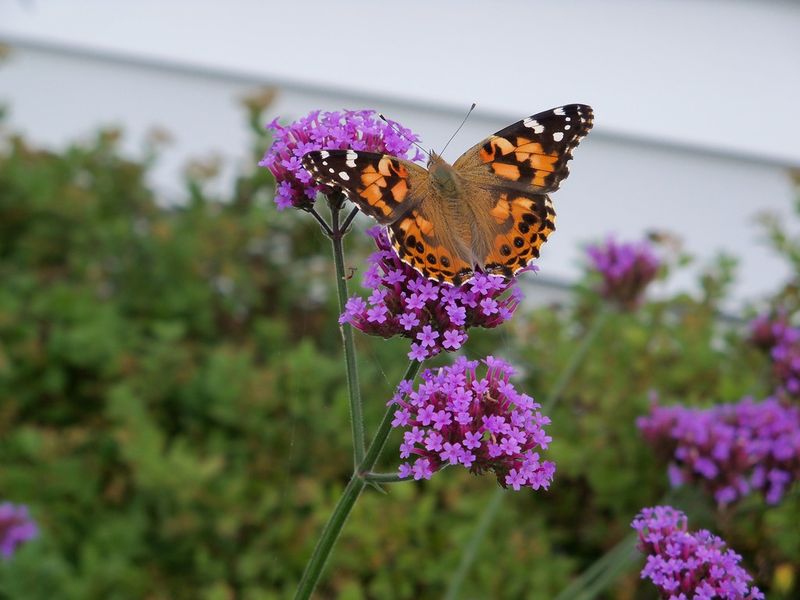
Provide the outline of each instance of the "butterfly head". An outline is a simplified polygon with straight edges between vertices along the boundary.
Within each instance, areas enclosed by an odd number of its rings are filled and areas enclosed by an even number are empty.
[[[429,158],[427,167],[434,185],[441,194],[447,198],[454,198],[458,196],[458,177],[453,167],[438,155],[434,152],[431,152]]]

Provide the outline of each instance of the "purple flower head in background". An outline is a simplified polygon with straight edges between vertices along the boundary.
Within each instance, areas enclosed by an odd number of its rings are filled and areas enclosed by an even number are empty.
[[[345,110],[333,112],[313,111],[306,116],[286,126],[279,125],[277,118],[266,126],[274,133],[274,142],[258,165],[268,168],[275,177],[277,187],[275,201],[280,210],[288,207],[307,208],[312,206],[318,192],[326,192],[330,189],[316,184],[309,173],[301,165],[301,157],[309,151],[331,149],[351,149],[370,152],[387,153],[397,157],[418,160],[422,157],[418,149],[412,158],[406,155],[418,137],[409,130],[392,121],[384,121],[372,110],[352,111]]]
[[[350,298],[340,319],[340,323],[348,322],[365,333],[386,338],[398,335],[411,339],[409,358],[420,361],[444,351],[454,351],[461,347],[467,339],[467,330],[472,327],[493,328],[510,319],[520,302],[522,294],[514,279],[506,280],[500,277],[477,273],[472,279],[457,287],[428,280],[397,257],[383,228],[376,227],[367,231],[374,239],[379,249],[368,258],[369,266],[361,283],[372,291],[366,300],[356,296]]]
[[[749,323],[749,341],[758,348],[768,353],[788,335],[797,337],[796,333],[790,333],[792,329],[787,316],[784,311],[780,310],[772,314],[764,314],[758,316]]]
[[[6,559],[10,558],[20,545],[32,539],[38,535],[38,529],[34,521],[30,518],[28,510],[24,505],[15,505],[9,502],[2,502],[0,506],[0,553]]]
[[[669,506],[658,506],[651,508],[644,508],[630,524],[638,533],[638,549],[648,557],[640,577],[650,579],[658,589],[662,599],[688,600],[693,599],[754,600],[765,598],[759,589],[751,584],[753,578],[740,566],[741,556],[726,547],[725,541],[706,530],[687,531],[688,522],[685,513]]]
[[[551,421],[539,411],[540,405],[527,395],[517,392],[509,382],[514,369],[503,361],[490,356],[481,362],[486,365],[486,375],[479,378],[477,371],[480,363],[460,356],[453,365],[433,371],[427,369],[422,375],[422,382],[415,391],[410,381],[402,382],[391,402],[397,405],[393,426],[405,430],[400,450],[401,458],[414,458],[400,466],[400,476],[427,480],[433,473],[448,465],[462,465],[475,475],[492,470],[501,486],[518,490],[525,486],[536,490],[549,487],[555,470],[554,462],[540,459],[539,450],[546,450],[551,440],[543,428]]]
[[[776,395],[796,399],[800,397],[800,329],[785,325],[776,324],[772,327],[775,333],[775,342],[770,351],[773,374],[777,381]]]
[[[676,486],[687,483],[698,484],[711,493],[720,505],[730,504],[755,491],[762,493],[768,503],[775,504],[781,500],[787,490],[800,476],[800,408],[787,406],[775,399],[754,402],[746,398],[738,403],[718,406],[708,409],[695,409],[678,406],[666,407],[654,405],[649,416],[639,418],[636,423],[645,439],[664,458],[669,461],[668,471],[672,484]]]
[[[619,243],[609,237],[605,243],[587,247],[587,253],[593,266],[602,276],[602,285],[599,291],[602,296],[626,309],[633,309],[638,305],[647,286],[657,275],[661,263],[654,253],[650,245],[644,242],[635,243]]]

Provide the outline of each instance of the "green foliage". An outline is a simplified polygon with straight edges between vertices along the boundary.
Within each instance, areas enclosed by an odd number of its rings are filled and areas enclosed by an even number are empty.
[[[290,597],[321,529],[350,474],[352,460],[345,381],[328,244],[311,219],[294,211],[276,212],[271,201],[273,183],[264,169],[239,177],[227,197],[213,198],[199,173],[187,182],[187,202],[180,209],[164,207],[147,181],[150,158],[136,161],[119,153],[117,132],[105,131],[89,142],[56,153],[35,149],[16,136],[3,140],[0,162],[0,498],[30,504],[43,534],[0,568],[0,598],[271,600]],[[647,304],[635,314],[608,314],[596,342],[552,413],[553,456],[559,468],[551,492],[509,494],[468,578],[466,597],[552,597],[589,563],[627,534],[629,521],[641,507],[659,501],[666,489],[666,475],[636,434],[635,418],[646,411],[651,389],[664,401],[700,405],[768,394],[765,360],[741,341],[741,327],[717,318],[732,269],[724,260],[705,276],[699,298],[680,295]],[[440,596],[496,483],[452,468],[425,483],[390,485],[386,496],[368,489],[359,501],[334,552],[319,595],[326,598],[428,598]],[[568,303],[518,314],[511,327],[473,334],[466,351],[474,357],[492,353],[512,358],[524,371],[517,386],[543,400],[603,306],[585,286]],[[800,566],[796,527],[799,510],[796,495],[776,509],[753,503],[711,525],[729,535],[768,588],[776,572],[794,574]],[[406,364],[407,342],[357,337],[369,436]],[[364,235],[348,237],[350,265],[358,266],[369,247]],[[627,574],[613,597],[632,598],[638,586],[636,574]],[[397,440],[394,436],[382,460],[387,471],[396,468]],[[251,104],[250,120],[257,131],[261,104]],[[268,140],[256,136],[253,153],[257,157]]]

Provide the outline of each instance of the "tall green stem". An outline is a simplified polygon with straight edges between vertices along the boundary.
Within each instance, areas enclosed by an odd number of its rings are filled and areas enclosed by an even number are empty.
[[[365,449],[364,424],[362,403],[358,378],[356,358],[352,328],[349,323],[343,323],[340,327],[344,349],[350,408],[354,458],[354,469],[364,460]],[[337,284],[337,291],[340,314],[344,312],[346,303],[348,299],[347,276],[344,263],[343,240],[347,227],[340,227],[340,216],[341,206],[331,202],[331,232],[329,236],[332,242]]]
[[[391,429],[391,424],[396,406],[392,405],[387,408],[382,421],[363,459],[357,466],[324,529],[303,574],[295,596],[295,600],[305,600],[309,598],[315,589],[333,547],[356,501],[366,485],[367,475],[371,471],[378,459]],[[414,380],[422,363],[413,360],[409,365],[403,379]]]
[[[637,534],[630,534],[619,542],[614,547],[599,558],[588,568],[559,593],[555,600],[590,600],[606,588],[617,575],[623,567],[629,563],[634,554]]]
[[[463,549],[460,563],[450,580],[448,587],[444,596],[444,600],[454,600],[458,598],[465,579],[491,526],[494,519],[498,513],[506,492],[504,488],[496,488],[489,502],[485,507],[469,541]],[[546,414],[554,407],[587,354],[608,315],[608,309],[604,308],[596,314],[592,323],[583,338],[580,345],[572,355],[568,363],[562,370],[559,376],[542,405],[542,412]]]
[[[465,547],[458,567],[454,573],[443,600],[456,600],[460,591],[461,586],[475,559],[480,546],[488,531],[502,503],[506,490],[498,486],[494,492],[489,502],[486,506],[477,524],[469,541]]]

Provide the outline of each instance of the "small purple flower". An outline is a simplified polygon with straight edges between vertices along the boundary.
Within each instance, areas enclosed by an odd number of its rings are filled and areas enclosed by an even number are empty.
[[[760,315],[751,321],[749,325],[749,340],[753,345],[770,354],[774,347],[785,341],[785,337],[797,337],[796,333],[790,333],[791,327],[788,317],[785,311],[780,309],[772,313]]]
[[[428,358],[428,352],[422,344],[412,343],[408,355],[409,360],[415,360],[421,362]]]
[[[334,112],[313,111],[306,116],[286,126],[279,125],[277,118],[266,126],[274,135],[274,142],[258,165],[272,171],[277,185],[275,202],[280,210],[291,206],[297,208],[311,208],[318,192],[324,192],[328,189],[314,183],[309,173],[302,167],[301,158],[305,153],[316,150],[353,148],[357,150],[389,154],[417,161],[423,157],[418,149],[412,158],[408,156],[408,152],[419,138],[409,130],[392,121],[385,122],[372,110],[351,111],[347,110]]]
[[[657,275],[660,265],[660,261],[653,252],[650,246],[644,242],[638,244],[628,243],[618,243],[612,238],[608,238],[605,244],[587,247],[587,253],[594,268],[598,271],[602,278],[600,295],[626,309],[634,309],[640,302],[646,287]]]
[[[800,329],[791,326],[785,321],[777,321],[772,324],[773,344],[769,351],[772,362],[772,370],[777,384],[776,394],[790,399],[800,398]]]
[[[466,336],[466,335],[458,330],[448,330],[444,332],[444,339],[442,343],[442,347],[447,350],[453,351],[461,347]]]
[[[638,532],[639,541],[637,547],[648,558],[641,572],[642,579],[649,578],[659,590],[663,599],[688,599],[755,600],[765,598],[759,589],[751,584],[752,578],[740,565],[741,556],[726,547],[725,541],[706,530],[688,531],[688,520],[684,513],[669,506],[658,506],[651,508],[644,508],[630,525]]]
[[[706,489],[720,505],[730,504],[755,491],[760,492],[771,505],[779,502],[792,483],[800,478],[800,408],[786,405],[773,398],[758,403],[746,398],[735,404],[719,405],[709,409],[684,408],[680,406],[664,407],[654,404],[649,415],[638,419],[637,425],[646,441],[655,448],[658,455],[669,461],[668,474],[672,485],[695,483]]]
[[[2,502],[0,506],[0,552],[4,559],[9,559],[20,545],[38,536],[38,527],[30,517],[27,507],[23,505],[15,505],[9,502]]]
[[[369,303],[356,296],[347,301],[344,313],[340,317],[340,323],[348,322],[362,332],[387,338],[398,334],[413,341],[408,355],[411,360],[424,360],[445,351],[454,351],[461,347],[468,338],[467,330],[473,327],[494,328],[511,318],[520,302],[522,296],[515,279],[507,280],[477,272],[474,278],[457,287],[430,281],[400,260],[394,252],[384,230],[378,226],[367,231],[375,240],[378,249],[367,259],[370,265],[362,282],[369,291]]]
[[[425,325],[422,329],[417,335],[417,338],[423,346],[436,347],[436,340],[439,336],[438,331],[434,331],[430,325]]]
[[[425,441],[418,441],[410,448],[408,430],[404,435],[403,457],[413,454],[418,457],[413,464],[406,463],[400,467],[400,477],[426,478],[448,464],[461,464],[475,474],[492,471],[502,487],[541,489],[549,487],[556,467],[551,461],[542,461],[535,450],[544,448],[550,440],[542,428],[551,421],[539,412],[540,405],[524,394],[517,393],[507,380],[514,370],[503,361],[488,357],[483,361],[487,368],[487,374],[478,380],[478,363],[459,356],[454,365],[433,371],[427,369],[422,375],[422,382],[415,391],[405,382],[394,397],[400,409],[408,412],[408,418],[394,419],[402,428],[426,431]],[[417,469],[419,461],[425,462]]]

